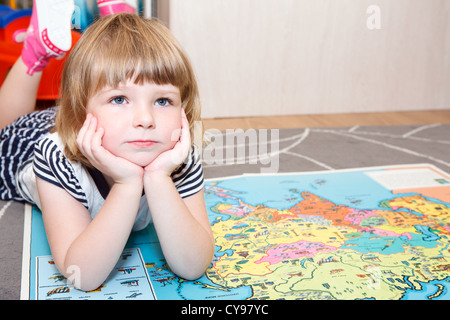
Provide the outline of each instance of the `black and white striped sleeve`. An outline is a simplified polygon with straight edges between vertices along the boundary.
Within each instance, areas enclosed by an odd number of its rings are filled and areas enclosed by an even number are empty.
[[[48,138],[44,138],[35,144],[33,169],[36,176],[52,184],[64,189],[87,208],[88,207],[88,203],[86,195],[82,188],[78,179],[75,174],[72,164],[70,162],[52,139]]]
[[[204,180],[203,171],[201,163],[201,158],[198,152],[198,148],[193,147],[190,152],[188,156],[182,165],[175,170],[172,174],[172,179],[181,197],[185,198],[197,193],[203,188]]]

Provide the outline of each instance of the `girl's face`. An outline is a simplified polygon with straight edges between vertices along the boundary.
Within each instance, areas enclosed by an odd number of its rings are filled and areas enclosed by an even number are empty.
[[[92,114],[98,119],[98,126],[103,128],[105,132],[103,138],[103,147],[116,156],[124,158],[143,167],[149,164],[160,154],[173,148],[178,141],[181,125],[181,98],[179,89],[171,84],[159,85],[149,82],[140,85],[129,81],[125,83],[121,83],[117,88],[106,87],[99,91],[88,101],[87,112]]]

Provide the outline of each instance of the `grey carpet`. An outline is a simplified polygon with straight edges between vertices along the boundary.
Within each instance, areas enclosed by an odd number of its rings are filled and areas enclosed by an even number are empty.
[[[362,127],[342,128],[285,129],[277,131],[246,131],[242,132],[232,131],[220,133],[216,132],[209,135],[210,144],[203,149],[205,179],[212,178],[269,171],[276,172],[301,172],[403,164],[430,163],[445,171],[450,173],[450,125],[431,125]],[[21,203],[0,201],[0,299],[5,300],[19,299],[20,293],[24,207]],[[265,158],[259,155],[266,148],[273,158]],[[236,136],[245,136],[247,140],[232,139]],[[270,142],[267,147],[264,140]]]

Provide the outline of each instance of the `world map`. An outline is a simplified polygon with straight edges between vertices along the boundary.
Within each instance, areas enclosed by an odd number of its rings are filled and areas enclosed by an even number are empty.
[[[215,257],[203,277],[194,281],[187,281],[176,276],[171,272],[164,258],[153,226],[131,235],[127,248],[139,248],[150,280],[157,299],[187,299],[202,300],[229,299],[242,300],[247,299],[270,300],[280,299],[337,300],[372,299],[391,300],[424,299],[450,299],[450,176],[430,165],[416,165],[321,172],[266,175],[251,175],[207,180],[204,187],[206,204],[216,243]]]

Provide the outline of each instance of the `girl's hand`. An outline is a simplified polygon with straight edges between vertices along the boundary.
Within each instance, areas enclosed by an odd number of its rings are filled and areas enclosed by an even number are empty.
[[[114,183],[133,183],[137,182],[142,183],[143,175],[143,168],[125,159],[115,156],[102,146],[102,140],[104,133],[104,129],[100,127],[97,127],[97,120],[93,115],[88,114],[84,123],[77,136],[77,144],[80,151],[89,161],[92,165],[114,181]]]
[[[185,160],[189,153],[191,146],[191,141],[189,123],[186,116],[185,112],[183,108],[181,108],[181,129],[174,131],[172,135],[172,141],[178,141],[173,148],[162,153],[155,159],[149,164],[145,168],[145,177],[146,175],[158,172],[170,176],[174,169],[180,165]]]

